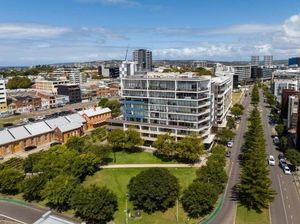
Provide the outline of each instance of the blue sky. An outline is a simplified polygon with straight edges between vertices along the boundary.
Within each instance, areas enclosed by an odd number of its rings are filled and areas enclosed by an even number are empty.
[[[300,0],[294,0],[192,0],[36,0],[1,0],[0,15],[0,66],[11,65],[29,65],[60,62],[82,61],[116,59],[124,59],[125,52],[127,47],[131,50],[135,48],[147,48],[152,50],[154,59],[179,59],[248,60],[251,55],[259,55],[272,54],[277,59],[283,59],[293,56],[300,56]]]

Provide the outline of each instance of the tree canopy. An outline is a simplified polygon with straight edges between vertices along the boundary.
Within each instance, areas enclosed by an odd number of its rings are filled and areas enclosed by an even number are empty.
[[[28,78],[26,77],[16,76],[8,80],[6,87],[9,89],[14,89],[25,88],[29,88],[31,85],[31,80]]]
[[[89,187],[78,187],[74,193],[71,199],[71,206],[75,211],[76,215],[80,217],[83,220],[89,223],[105,224],[113,219],[114,212],[118,210],[117,196],[105,187],[98,187],[93,185]]]
[[[24,174],[21,172],[17,170],[10,168],[5,168],[1,170],[0,171],[0,192],[6,194],[17,194],[19,191],[22,181],[24,178]]]
[[[152,213],[156,211],[165,211],[169,208],[174,206],[176,200],[179,196],[179,183],[177,178],[171,174],[167,169],[159,168],[150,168],[140,173],[131,179],[128,185],[129,193],[129,198],[138,209],[141,209],[148,213]]]

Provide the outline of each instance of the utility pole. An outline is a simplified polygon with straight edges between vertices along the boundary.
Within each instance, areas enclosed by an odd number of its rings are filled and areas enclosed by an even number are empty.
[[[176,211],[176,219],[178,224],[179,222],[179,206],[178,197],[176,203],[177,204],[176,208],[177,206]]]

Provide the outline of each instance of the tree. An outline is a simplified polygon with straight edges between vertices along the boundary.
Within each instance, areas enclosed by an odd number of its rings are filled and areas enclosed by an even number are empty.
[[[107,107],[111,109],[112,117],[116,117],[120,115],[121,113],[121,105],[119,101],[120,100],[110,100],[106,103],[105,107]]]
[[[103,161],[108,158],[109,158],[110,153],[112,152],[112,148],[110,144],[102,144],[100,145],[90,145],[86,146],[86,152],[88,152],[92,153],[98,157],[101,161]]]
[[[1,170],[0,171],[0,192],[6,194],[16,194],[19,192],[20,186],[21,183],[24,178],[24,174],[19,171],[16,170],[11,168],[5,168]]]
[[[112,220],[113,220],[113,216],[115,212],[118,208],[118,204],[116,195],[105,187],[98,187],[94,185],[88,187],[78,187],[73,195],[71,199],[71,206],[75,211],[76,215],[80,217],[80,218],[88,223],[94,223],[105,224]]]
[[[235,135],[234,132],[233,132],[228,128],[223,128],[217,132],[216,136],[219,140],[220,142],[225,143],[229,141],[234,138]]]
[[[124,147],[129,151],[134,151],[136,146],[140,146],[144,144],[144,142],[142,138],[140,137],[140,133],[134,129],[133,128],[129,128],[125,133],[126,137],[126,141]]]
[[[289,149],[288,149],[286,153],[286,158],[295,166],[300,166],[300,152],[295,149],[291,149],[293,148]]]
[[[70,204],[70,199],[73,194],[76,187],[78,183],[76,178],[71,176],[62,175],[58,175],[53,179],[47,182],[44,189],[43,188],[42,194],[43,198],[47,200],[47,205],[51,207],[52,208],[56,208],[60,211],[63,211],[68,209]]]
[[[280,137],[284,134],[286,130],[284,124],[279,124],[275,126],[275,129],[279,137]]]
[[[124,148],[126,140],[126,135],[124,131],[120,129],[114,129],[109,132],[108,135],[107,139],[110,144],[112,144],[113,148],[114,151],[118,150],[122,150]]]
[[[152,213],[156,211],[165,211],[170,207],[174,206],[175,202],[179,195],[179,186],[178,179],[170,173],[167,169],[159,168],[150,168],[140,173],[131,179],[128,185],[129,193],[129,198],[138,209],[141,209],[148,213]]]
[[[281,136],[280,139],[280,147],[282,150],[286,150],[288,146],[288,138],[285,136]]]
[[[102,107],[106,107],[107,102],[109,101],[108,98],[103,98],[99,101],[98,106]]]
[[[99,141],[103,141],[105,140],[107,136],[107,132],[106,128],[102,127],[98,127],[100,128],[97,128],[93,130],[92,129],[91,135],[90,135],[94,143],[95,142],[98,140]]]
[[[29,88],[31,85],[31,80],[28,78],[26,77],[16,76],[8,80],[7,85],[6,85],[8,89],[14,89],[25,88]]]
[[[258,104],[259,100],[259,90],[257,85],[255,84],[252,91],[251,98],[251,103],[255,105]]]
[[[182,160],[188,161],[190,162],[194,162],[199,159],[200,155],[202,155],[205,148],[204,149],[204,145],[201,140],[201,139],[194,135],[190,135],[192,136],[187,136],[181,139],[177,142],[176,147],[177,156]]]
[[[209,183],[193,182],[183,193],[181,200],[183,208],[188,214],[189,217],[194,218],[199,218],[205,215],[210,213],[213,209],[216,202],[218,198],[218,192],[214,185],[214,184]]]
[[[73,163],[68,166],[66,171],[71,175],[77,178],[81,182],[84,180],[87,175],[91,175],[95,173],[99,168],[98,168],[100,161],[100,159],[95,155],[91,153],[84,153],[86,154],[82,154],[75,158],[74,159]]]
[[[231,117],[230,116],[227,120],[227,129],[228,127],[231,131],[231,129],[235,129],[236,127],[235,119]]]
[[[42,191],[47,181],[47,178],[43,175],[33,175],[33,176],[26,178],[23,182],[22,186],[23,198],[28,201],[39,200],[42,198]]]
[[[169,158],[174,156],[176,153],[176,145],[175,138],[172,136],[168,134],[162,134],[164,135],[159,135],[156,140],[153,144],[153,148],[154,146],[157,150],[156,149],[155,154]]]
[[[85,144],[85,140],[83,138],[75,136],[74,136],[70,138],[69,138],[67,142],[66,141],[66,146],[69,150],[70,149],[74,150],[78,152],[83,152],[84,150]]]

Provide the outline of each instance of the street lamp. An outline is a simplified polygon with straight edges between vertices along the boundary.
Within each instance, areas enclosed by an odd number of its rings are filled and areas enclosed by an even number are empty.
[[[126,193],[125,209],[124,211],[125,213],[125,224],[128,224],[128,203],[129,193]]]

